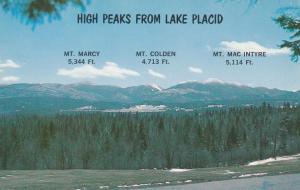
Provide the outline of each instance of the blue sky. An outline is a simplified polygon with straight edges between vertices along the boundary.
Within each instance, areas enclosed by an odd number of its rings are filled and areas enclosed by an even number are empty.
[[[86,8],[86,13],[113,13],[117,14],[124,13],[135,14],[139,13],[174,14],[179,13],[194,14],[205,14],[220,13],[225,17],[222,25],[167,25],[163,24],[151,25],[138,25],[134,24],[124,25],[107,25],[99,24],[85,25],[76,23],[76,16],[81,10],[70,6],[63,12],[61,19],[39,25],[33,30],[30,25],[23,24],[9,13],[0,12],[0,83],[67,83],[90,82],[97,84],[128,86],[144,84],[157,84],[163,87],[168,87],[183,81],[219,81],[232,82],[246,85],[293,90],[300,90],[300,63],[292,63],[288,53],[283,50],[276,50],[283,39],[288,39],[289,34],[282,30],[272,19],[277,15],[276,11],[280,8],[290,5],[296,1],[271,0],[267,1],[261,1],[255,6],[248,9],[248,1],[229,1],[225,3],[218,3],[214,0],[201,1],[195,0],[175,0],[171,1],[165,0],[156,1],[144,0],[112,0],[108,1],[92,1]],[[249,46],[256,48],[263,48],[268,52],[273,52],[265,58],[254,59],[254,66],[226,66],[224,58],[216,58],[212,56],[212,49],[227,48],[244,48]],[[96,63],[91,69],[67,64],[67,58],[62,55],[65,50],[96,50],[101,52],[100,56],[95,59]],[[176,58],[170,58],[171,65],[141,65],[141,59],[135,56],[136,50],[167,50],[176,51]],[[109,72],[117,72],[116,76]]]

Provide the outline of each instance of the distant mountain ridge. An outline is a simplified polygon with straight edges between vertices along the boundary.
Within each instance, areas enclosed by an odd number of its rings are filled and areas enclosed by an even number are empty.
[[[124,88],[115,86],[82,84],[53,84],[49,83],[41,84],[16,84],[0,86],[0,112],[9,113],[22,111],[37,112],[35,111],[56,112],[61,110],[74,109],[84,106],[91,105],[99,109],[121,108],[132,105],[144,104],[163,105],[168,105],[174,107],[187,107],[212,104],[237,105],[250,104],[259,104],[263,102],[269,102],[273,104],[278,104],[282,102],[291,102],[297,104],[300,100],[300,91],[296,92],[276,89],[270,89],[262,87],[252,87],[233,84],[212,82],[208,83],[194,82],[184,82],[164,89],[156,85],[144,85],[128,87]]]

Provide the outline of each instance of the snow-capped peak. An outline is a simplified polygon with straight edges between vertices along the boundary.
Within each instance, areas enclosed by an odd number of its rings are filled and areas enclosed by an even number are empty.
[[[226,82],[217,78],[209,78],[207,79],[203,82],[204,84],[209,83],[216,83],[223,84]]]
[[[163,90],[159,85],[155,84],[153,84],[149,85],[153,88],[159,90],[157,91],[162,91]]]

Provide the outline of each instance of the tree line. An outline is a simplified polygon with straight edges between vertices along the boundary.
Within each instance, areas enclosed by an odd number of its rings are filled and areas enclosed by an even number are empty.
[[[267,104],[257,107],[241,107],[190,112],[140,113],[86,113],[47,115],[0,115],[0,169],[129,169],[156,168],[192,168],[222,166],[244,164],[250,161],[300,152],[300,108],[291,106],[287,103],[282,107],[273,107]]]

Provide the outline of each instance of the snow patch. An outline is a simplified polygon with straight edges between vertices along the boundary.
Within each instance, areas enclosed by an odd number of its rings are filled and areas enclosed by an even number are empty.
[[[188,180],[184,181],[184,183],[191,183],[193,181],[191,180]]]
[[[226,105],[221,105],[223,104],[219,105],[208,105],[207,108],[221,108],[225,106]]]
[[[179,111],[190,112],[195,111],[193,109],[183,108],[175,108],[175,111],[178,112]]]
[[[225,173],[223,174],[235,174],[240,172],[234,172],[229,170],[225,170]]]
[[[109,186],[99,186],[99,189],[105,189],[109,188]]]
[[[90,104],[89,106],[85,106],[81,107],[75,109],[75,111],[91,111],[96,109],[92,106]]]
[[[121,188],[126,188],[131,186],[125,185],[120,185],[116,187]]]
[[[122,188],[126,188],[137,187],[145,186],[149,186],[152,184],[148,183],[146,184],[140,184],[126,185],[120,185],[116,187]],[[108,189],[108,186],[104,186],[107,187]]]
[[[194,80],[185,80],[187,81],[182,81],[177,84],[180,84],[193,83],[202,83],[200,81]]]
[[[136,184],[132,185],[132,187],[136,187],[145,186],[150,186],[152,184],[148,183],[150,184]]]
[[[170,169],[169,172],[180,173],[181,172],[185,172],[193,170],[191,169],[184,169],[176,168],[172,168],[174,169]]]
[[[150,105],[137,105],[129,108],[115,109],[104,110],[103,112],[163,112],[167,110],[167,106],[163,105],[156,106]]]
[[[300,154],[295,154],[297,155],[285,156],[273,158],[269,158],[264,160],[260,160],[252,162],[251,162],[247,165],[250,166],[262,165],[274,162],[284,161],[297,159],[300,158]]]
[[[253,174],[244,174],[237,177],[242,178],[255,176],[260,176],[267,175],[267,173],[255,173]]]
[[[204,84],[211,83],[216,83],[223,84],[226,82],[222,80],[217,78],[209,78],[204,81],[203,82]]]
[[[247,87],[248,86],[240,83],[241,82],[233,81],[226,81],[216,78],[209,78],[205,80],[201,83],[206,84],[221,84],[234,85],[239,87],[243,87],[243,86]]]
[[[163,90],[159,85],[155,84],[151,84],[150,86],[155,89],[159,91],[162,91]]]

